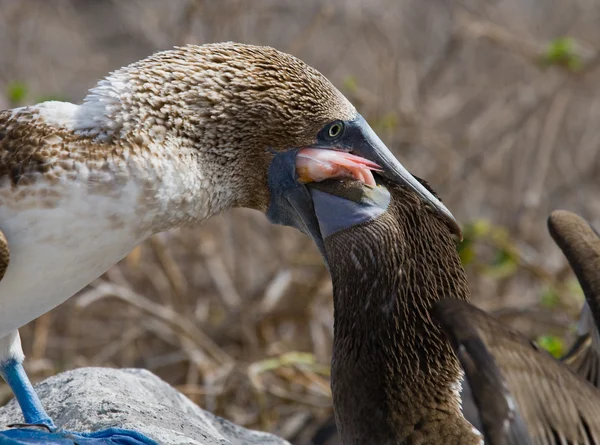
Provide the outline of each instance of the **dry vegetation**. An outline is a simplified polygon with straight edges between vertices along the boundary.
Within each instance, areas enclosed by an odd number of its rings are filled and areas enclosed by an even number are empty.
[[[544,218],[556,207],[574,210],[600,227],[600,202],[598,195],[600,123],[600,3],[596,0],[302,0],[122,1],[112,0],[0,0],[0,108],[56,97],[78,102],[95,82],[108,71],[172,45],[229,40],[270,45],[295,54],[324,73],[349,96],[411,172],[428,180],[466,227],[467,241],[461,252],[469,270],[475,301],[510,321],[534,338],[553,333],[542,340],[558,350],[578,311],[582,299],[563,260],[547,234]],[[37,380],[65,369],[83,366],[147,367],[206,408],[245,426],[273,431],[293,440],[300,430],[305,436],[330,410],[328,367],[332,329],[331,289],[327,273],[309,239],[291,230],[269,226],[262,214],[239,210],[217,218],[201,227],[156,235],[76,297],[22,329],[28,371]]]

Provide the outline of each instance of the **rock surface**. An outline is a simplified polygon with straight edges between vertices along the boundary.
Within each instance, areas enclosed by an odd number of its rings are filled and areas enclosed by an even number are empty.
[[[149,371],[137,369],[82,368],[62,373],[35,385],[42,402],[58,427],[75,431],[92,431],[113,427],[134,429],[166,445],[285,445],[287,441],[269,434],[248,430],[203,410],[182,394]],[[0,410],[0,426],[23,421],[19,407],[14,399]]]

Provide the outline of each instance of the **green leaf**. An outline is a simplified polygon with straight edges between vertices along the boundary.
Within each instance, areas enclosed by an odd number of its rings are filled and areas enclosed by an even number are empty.
[[[471,224],[471,228],[473,232],[473,236],[476,238],[480,238],[488,235],[491,231],[492,227],[489,221],[482,219],[475,219]]]
[[[385,115],[373,123],[373,129],[378,133],[394,130],[398,125],[399,120],[396,113],[390,112]]]
[[[517,271],[519,260],[512,253],[505,249],[497,249],[493,261],[485,270],[486,275],[498,279],[506,278],[513,275]]]
[[[463,266],[467,266],[471,264],[475,261],[476,257],[475,248],[474,250],[473,243],[469,240],[465,240],[457,246],[457,249]]]
[[[570,295],[582,304],[585,300],[585,297],[579,281],[574,278],[567,281],[566,287]]]
[[[551,41],[548,45],[543,55],[543,61],[549,65],[557,65],[562,66],[572,71],[579,71],[583,66],[581,58],[576,51],[576,46],[574,40],[568,37],[560,37]]]
[[[14,106],[22,104],[26,98],[28,94],[28,88],[24,83],[20,82],[10,82],[6,88],[6,95],[11,105]]]
[[[564,355],[564,341],[560,338],[556,336],[552,335],[544,335],[537,338],[536,341],[537,344],[546,350],[553,356],[556,358],[559,358]]]
[[[555,288],[551,287],[546,287],[543,291],[540,297],[540,301],[541,305],[547,308],[552,309],[556,307],[560,302],[560,297],[558,293]]]
[[[345,78],[343,84],[344,88],[346,89],[349,94],[353,94],[357,92],[358,88],[358,83],[355,77],[350,75]]]

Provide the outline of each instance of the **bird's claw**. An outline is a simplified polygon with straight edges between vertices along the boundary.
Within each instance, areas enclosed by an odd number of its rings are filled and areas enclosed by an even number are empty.
[[[14,423],[12,424],[7,425],[8,428],[37,428],[44,429],[49,432],[53,432],[56,430],[50,427],[50,426],[43,423],[34,424],[26,423]]]

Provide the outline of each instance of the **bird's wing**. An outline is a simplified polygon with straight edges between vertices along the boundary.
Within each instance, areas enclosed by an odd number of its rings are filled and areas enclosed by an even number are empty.
[[[600,443],[600,391],[532,342],[484,312],[465,302],[457,300],[442,300],[435,305],[433,315],[446,332],[460,361],[463,365],[479,410],[484,432],[490,443],[526,444],[529,436],[531,443],[556,444],[571,443],[575,444]]]
[[[334,416],[331,416],[321,425],[312,437],[308,445],[342,445],[341,438],[338,432]]]
[[[582,218],[573,213],[561,210],[553,212],[548,219],[548,228],[551,235],[568,260],[583,290],[586,300],[581,312],[578,328],[578,337],[571,349],[562,359],[566,363],[580,375],[592,383],[595,387],[600,387],[600,337],[598,327],[600,323],[600,238],[595,230]]]
[[[0,111],[0,187],[15,186],[20,182],[24,175],[28,175],[30,170],[42,167],[48,150],[43,149],[52,148],[45,141],[47,134],[41,131],[34,113],[27,108],[4,110]]]
[[[434,315],[450,339],[456,354],[464,370],[469,391],[462,394],[463,397],[467,396],[469,405],[477,409],[478,425],[482,430],[487,444],[494,445],[514,445],[521,444],[526,445],[531,444],[528,433],[521,416],[505,381],[493,357],[481,337],[475,325],[471,324],[469,318],[469,311],[471,306],[457,300],[445,300],[438,303],[434,308]]]
[[[106,151],[106,146],[94,139],[94,135],[75,133],[74,127],[79,106],[64,102],[50,101],[31,106],[0,111],[0,187],[31,184],[40,178],[45,177],[51,181],[56,180],[56,174],[63,174],[71,169],[74,162],[80,162],[95,155]]]
[[[578,335],[570,350],[560,359],[580,375],[598,388],[600,388],[600,336],[599,331],[587,302],[586,302],[582,309],[577,330]]]

